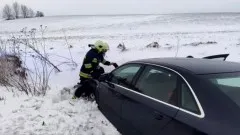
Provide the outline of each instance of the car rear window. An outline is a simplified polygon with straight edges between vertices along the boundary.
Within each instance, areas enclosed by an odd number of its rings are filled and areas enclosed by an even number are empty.
[[[233,73],[225,73],[209,75],[200,75],[207,79],[214,84],[223,92],[233,100],[239,107],[240,105],[240,72],[237,72]]]

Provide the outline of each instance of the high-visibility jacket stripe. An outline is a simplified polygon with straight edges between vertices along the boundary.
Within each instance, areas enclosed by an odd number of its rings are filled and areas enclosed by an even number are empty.
[[[86,78],[92,78],[91,75],[83,72],[80,72],[79,76]]]
[[[85,68],[90,69],[88,68],[92,68],[92,64],[84,64]]]

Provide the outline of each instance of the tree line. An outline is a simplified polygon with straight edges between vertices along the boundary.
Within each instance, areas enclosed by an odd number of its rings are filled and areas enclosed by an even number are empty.
[[[11,6],[7,4],[4,7],[2,11],[3,18],[5,18],[7,20],[12,20],[22,18],[27,18],[40,17],[44,17],[44,13],[40,11],[35,12],[30,8],[25,5],[20,4],[16,2],[14,2]]]

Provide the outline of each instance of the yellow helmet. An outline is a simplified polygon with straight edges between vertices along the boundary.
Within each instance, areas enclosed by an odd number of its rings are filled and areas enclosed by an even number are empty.
[[[98,51],[99,52],[103,52],[104,53],[108,51],[109,49],[109,45],[107,43],[100,40],[99,40],[95,42],[95,47]]]

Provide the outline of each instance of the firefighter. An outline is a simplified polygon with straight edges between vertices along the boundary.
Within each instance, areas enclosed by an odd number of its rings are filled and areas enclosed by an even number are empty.
[[[110,62],[104,59],[105,53],[109,50],[109,46],[107,43],[100,40],[99,40],[95,42],[95,43],[92,47],[87,53],[84,58],[83,63],[81,67],[79,77],[80,75],[80,81],[79,85],[80,85],[76,90],[74,94],[73,99],[79,98],[83,94],[85,94],[86,97],[89,97],[93,90],[91,89],[93,88],[91,84],[93,83],[93,79],[98,79],[99,76],[103,73],[104,73],[104,69],[98,65],[101,63],[108,66],[114,65],[112,66],[117,67],[119,66],[115,63]]]

